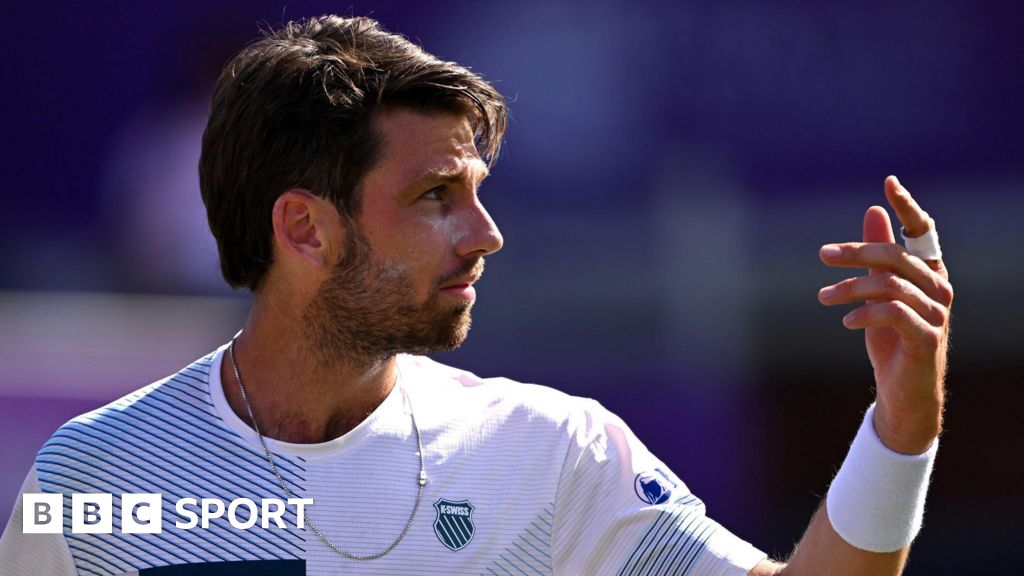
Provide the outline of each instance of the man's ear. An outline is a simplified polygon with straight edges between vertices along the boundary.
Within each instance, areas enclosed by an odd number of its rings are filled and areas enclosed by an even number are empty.
[[[331,202],[302,189],[292,189],[281,194],[274,203],[272,214],[272,222],[275,246],[284,260],[301,263],[304,267],[319,271],[332,267],[340,256],[338,252],[342,246],[342,220],[335,206]]]

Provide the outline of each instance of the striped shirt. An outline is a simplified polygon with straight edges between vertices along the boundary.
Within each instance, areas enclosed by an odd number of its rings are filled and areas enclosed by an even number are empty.
[[[63,494],[63,533],[23,534],[23,501],[20,497],[0,543],[0,574],[193,576],[197,575],[458,574],[515,575],[581,574],[742,576],[766,556],[707,517],[703,503],[613,415],[593,400],[575,397],[544,387],[498,378],[484,379],[420,356],[399,356],[399,379],[391,394],[365,421],[341,437],[321,444],[295,444],[266,440],[284,480],[295,497],[313,499],[304,511],[327,538],[351,554],[368,555],[382,550],[397,538],[414,508],[419,464],[410,407],[421,430],[428,481],[409,533],[391,553],[372,561],[346,560],[327,547],[308,529],[299,529],[295,506],[288,506],[281,517],[285,526],[237,528],[224,516],[210,520],[208,527],[178,528],[175,523],[184,519],[175,506],[182,498],[255,501],[286,498],[252,430],[229,407],[220,381],[224,346],[173,375],[63,425],[40,450],[21,493]],[[162,532],[154,534],[125,533],[121,528],[122,494],[161,494]],[[82,533],[72,530],[71,494],[113,493],[110,533]],[[236,518],[248,519],[246,508]]]

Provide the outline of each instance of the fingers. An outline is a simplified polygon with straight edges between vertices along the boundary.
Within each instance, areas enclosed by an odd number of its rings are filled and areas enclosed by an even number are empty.
[[[866,212],[863,221],[863,242],[868,243],[895,243],[895,238],[891,222],[888,214],[885,209],[880,206],[871,206]]]
[[[934,350],[944,339],[948,326],[953,293],[945,266],[941,260],[925,261],[911,254],[902,246],[896,244],[888,213],[881,206],[871,206],[865,214],[863,229],[863,242],[827,244],[820,249],[820,256],[823,262],[833,267],[869,269],[869,275],[848,279],[820,290],[819,299],[825,306],[860,302],[864,304],[847,314],[843,320],[845,327],[852,329],[888,327],[900,334],[903,347]],[[893,175],[885,180],[885,193],[907,237],[917,237],[935,228],[934,222]],[[869,340],[869,355],[872,345]]]
[[[934,223],[928,215],[917,203],[907,189],[903,187],[895,176],[888,176],[885,181],[885,194],[889,203],[893,207],[907,237],[918,237],[934,227]]]
[[[852,243],[829,244],[822,247],[820,251],[821,260],[830,266],[850,268],[866,268],[874,270],[890,272],[905,279],[921,290],[929,298],[948,308],[953,301],[953,291],[949,282],[943,274],[934,270],[921,259],[911,255],[901,246],[889,243]]]
[[[894,329],[902,338],[905,347],[919,347],[929,351],[938,350],[945,338],[945,327],[928,324],[903,301],[890,301],[869,303],[848,313],[843,319],[844,326],[850,329],[861,329],[873,327],[888,327]]]
[[[921,318],[932,326],[941,327],[946,323],[948,316],[948,309],[930,298],[917,286],[903,278],[890,272],[882,272],[871,276],[851,278],[819,290],[819,301],[826,305],[837,305],[870,300],[879,301],[899,301],[907,305]]]
[[[935,228],[935,222],[918,204],[907,190],[894,175],[886,178],[884,187],[887,199],[894,209],[903,228],[903,234],[908,238],[916,238]],[[949,274],[942,260],[925,260],[926,264],[945,278],[949,279]]]

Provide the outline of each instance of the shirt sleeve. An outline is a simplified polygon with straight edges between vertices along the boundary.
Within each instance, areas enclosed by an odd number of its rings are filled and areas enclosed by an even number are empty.
[[[553,531],[555,574],[588,574],[714,576],[744,576],[766,555],[707,517],[704,504],[659,460],[636,438],[623,421],[592,400],[586,400],[574,416],[575,425],[557,489]]]
[[[43,493],[39,486],[36,470],[33,464],[22,486],[12,514],[0,540],[0,576],[46,575],[51,576],[76,576],[78,573],[63,534],[25,534],[23,530],[23,493]]]

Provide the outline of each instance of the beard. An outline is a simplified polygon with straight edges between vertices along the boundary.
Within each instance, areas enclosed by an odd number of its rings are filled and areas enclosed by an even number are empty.
[[[446,283],[472,273],[483,273],[483,258],[465,261],[461,266],[437,280],[425,302],[417,302],[413,281],[407,268],[397,262],[375,259],[368,240],[355,223],[346,227],[346,253],[305,310],[304,319],[308,338],[318,359],[328,365],[338,361],[365,362],[380,361],[399,353],[423,354],[456,349],[466,339],[470,328],[472,301],[445,298],[439,290]]]

